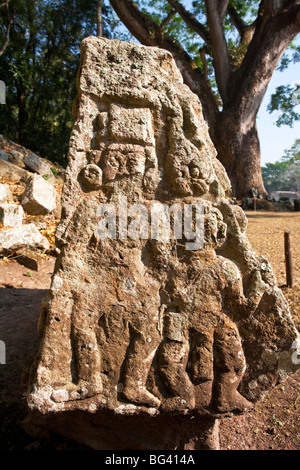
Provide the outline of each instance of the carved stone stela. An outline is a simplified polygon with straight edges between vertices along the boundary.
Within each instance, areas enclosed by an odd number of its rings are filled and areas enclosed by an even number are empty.
[[[230,199],[230,183],[224,169],[218,161],[202,113],[200,101],[183,82],[172,56],[166,51],[130,43],[93,38],[82,41],[81,64],[78,79],[78,97],[74,105],[75,122],[70,141],[68,166],[62,199],[62,218],[57,233],[57,244],[60,250],[48,297],[44,300],[39,322],[41,344],[32,367],[28,393],[28,407],[43,414],[80,410],[93,414],[109,410],[116,415],[212,415],[247,410],[275,385],[297,370],[298,333],[291,320],[287,303],[278,287],[269,262],[254,253],[246,237],[247,218],[239,206]],[[186,206],[201,207],[202,240],[199,246],[186,236],[152,237],[150,226],[140,223],[153,213],[154,202],[184,211]],[[116,207],[115,217],[110,226],[113,237],[99,236],[99,224],[103,215],[99,208]]]

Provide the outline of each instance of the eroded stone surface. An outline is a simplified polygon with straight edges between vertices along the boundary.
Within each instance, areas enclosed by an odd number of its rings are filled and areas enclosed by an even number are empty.
[[[19,205],[4,203],[0,205],[0,223],[2,223],[4,227],[9,227],[7,226],[13,227],[22,225],[23,219],[23,215],[24,215],[22,207]]]
[[[28,396],[29,407],[41,413],[81,410],[90,413],[137,416],[186,415],[214,415],[247,409],[277,383],[299,367],[296,357],[298,333],[291,320],[287,303],[278,287],[269,262],[254,253],[246,236],[247,220],[243,211],[230,200],[230,183],[211,143],[199,100],[184,84],[169,52],[130,43],[89,38],[83,41],[77,100],[74,109],[76,119],[70,142],[69,160],[62,200],[62,219],[57,232],[57,242],[61,251],[52,280],[50,292],[43,305],[39,325],[42,342],[33,367]],[[149,226],[144,223],[156,203],[184,212],[186,206],[201,207],[204,240],[196,244],[186,236],[153,236]],[[109,227],[115,239],[105,239],[98,227],[104,215],[104,203],[116,207],[117,222]]]
[[[8,201],[12,200],[13,198],[12,194],[8,186],[4,184],[0,183],[0,203],[5,203]]]
[[[14,164],[4,160],[0,158],[0,176],[7,178],[11,181],[22,181],[26,182],[30,175],[30,173],[24,169]]]
[[[50,245],[46,237],[42,236],[34,223],[29,224],[13,227],[15,228],[9,228],[0,232],[0,254],[7,254],[17,250],[24,247],[33,248],[40,248],[46,250],[50,249]]]
[[[43,176],[36,174],[32,174],[28,179],[24,193],[21,202],[22,206],[27,213],[33,215],[44,215],[56,208],[56,191],[54,187],[43,178]]]

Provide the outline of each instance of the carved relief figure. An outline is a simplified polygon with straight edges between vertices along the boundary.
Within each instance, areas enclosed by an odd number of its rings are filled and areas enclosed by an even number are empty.
[[[166,323],[164,340],[160,349],[159,370],[171,395],[163,404],[164,408],[169,411],[181,409],[211,407],[218,411],[242,410],[252,406],[237,390],[246,368],[246,364],[240,336],[233,317],[242,314],[247,304],[243,294],[242,280],[237,267],[234,263],[216,254],[215,250],[224,240],[224,225],[221,214],[217,209],[213,208],[206,216],[205,233],[205,246],[201,251],[189,253],[187,264],[178,265],[177,276],[173,276],[166,287],[170,300],[169,311],[165,318]]]
[[[47,301],[40,318],[41,345],[32,369],[29,397],[30,406],[44,412],[70,410],[101,413],[102,408],[113,413],[177,413],[242,411],[252,405],[246,398],[257,400],[276,383],[279,377],[298,367],[290,362],[296,350],[291,346],[299,336],[290,318],[287,305],[267,264],[254,253],[246,236],[246,219],[242,210],[229,199],[230,183],[210,139],[208,127],[203,118],[200,101],[184,83],[171,55],[164,50],[118,41],[90,38],[83,42],[74,127],[70,141],[69,159],[62,199],[62,217],[56,235],[60,251]],[[189,238],[164,240],[129,237],[119,219],[114,226],[116,237],[102,239],[99,233],[99,205],[118,204],[121,196],[127,201],[118,212],[126,211],[126,204],[140,206],[149,214],[152,203],[179,206],[202,204],[205,210],[204,246],[186,250],[185,241]]]
[[[126,195],[127,203],[133,202],[145,202],[142,191],[153,190],[155,180],[157,176],[157,159],[155,154],[151,112],[146,108],[134,108],[113,103],[108,106],[108,113],[101,112],[95,122],[93,144],[94,148],[88,151],[88,164],[81,172],[81,182],[87,190],[102,191],[110,196],[112,200],[121,194]],[[140,260],[142,249],[146,242],[138,240],[129,242],[132,254],[130,266],[128,270],[123,305],[129,316],[130,341],[123,366],[122,383],[122,393],[129,401],[142,405],[158,407],[160,403],[159,399],[149,392],[146,388],[146,381],[153,358],[160,341],[160,336],[157,327],[157,311],[159,307],[159,285],[156,280],[151,278],[150,274],[140,275],[144,268]],[[82,366],[84,354],[84,363],[90,362],[96,374],[101,375],[101,341],[91,345],[91,361],[87,359],[88,346],[85,347],[84,308],[73,309],[74,320],[73,330],[75,331],[73,345],[75,353],[77,375],[80,380],[87,377],[87,370]],[[143,299],[143,313],[135,308],[136,297]],[[108,312],[104,312],[98,322],[103,323],[110,321]],[[92,381],[89,390],[100,393],[102,389],[93,387]],[[92,335],[96,342],[96,336],[87,328]],[[121,227],[115,227],[117,232]]]
[[[82,171],[82,181],[86,188],[96,190],[103,186],[104,191],[110,189],[117,194],[124,193],[130,198],[129,187],[137,189],[138,187],[147,191],[153,189],[153,180],[157,179],[157,160],[155,152],[155,142],[152,121],[152,115],[149,108],[131,107],[111,102],[107,107],[107,112],[100,112],[94,122],[93,129],[92,148],[86,153],[89,163]]]

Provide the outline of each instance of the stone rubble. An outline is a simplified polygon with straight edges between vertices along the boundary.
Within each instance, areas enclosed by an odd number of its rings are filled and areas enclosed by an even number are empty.
[[[26,168],[44,177],[49,181],[55,180],[54,176],[51,169],[51,164],[47,163],[36,154],[32,152],[27,155],[23,157],[23,160]]]
[[[61,184],[64,173],[61,168],[54,165],[13,141],[6,139],[0,134],[0,177],[2,182],[0,184],[0,211],[1,239],[5,243],[0,248],[0,253],[9,254],[9,244],[7,239],[10,235],[20,241],[11,244],[11,253],[17,246],[26,250],[27,243],[25,238],[25,245],[22,245],[23,238],[18,229],[22,224],[27,225],[30,217],[35,216],[35,221],[36,226],[41,225],[41,221],[37,217],[51,214],[51,218],[59,219],[61,210],[59,188]],[[31,260],[29,256],[22,256],[25,262],[35,266],[36,262]],[[48,248],[49,244],[44,236],[42,246]],[[15,237],[8,229],[16,226],[16,232]],[[41,229],[47,230],[47,225],[44,221],[44,227],[38,227]],[[37,236],[35,230],[32,234],[34,240]],[[21,196],[25,186],[26,195]],[[52,166],[57,169],[53,174],[52,170]],[[13,188],[14,196],[9,186]],[[35,240],[32,246],[36,246]],[[42,172],[43,176],[37,173]]]
[[[7,201],[11,201],[13,197],[11,192],[8,186],[2,183],[0,183],[0,203],[7,202]]]
[[[0,159],[0,176],[8,179],[11,181],[18,181],[26,182],[30,175],[30,173],[26,170],[22,168],[7,161]]]
[[[0,204],[0,223],[2,223],[4,227],[16,227],[22,225],[23,221],[23,214],[24,216],[23,208],[19,205],[14,204],[10,204],[4,203],[6,204]]]
[[[34,174],[27,180],[26,188],[21,201],[21,205],[28,214],[35,215],[44,215],[56,208],[56,191],[54,187],[40,175]]]
[[[8,229],[0,232],[0,255],[5,255],[26,246],[32,248],[39,248],[43,250],[47,250],[51,247],[46,237],[42,236],[34,223],[32,223]]]

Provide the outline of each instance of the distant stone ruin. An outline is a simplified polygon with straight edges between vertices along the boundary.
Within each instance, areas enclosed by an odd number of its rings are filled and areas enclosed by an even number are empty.
[[[192,449],[217,448],[216,420],[227,413],[240,413],[248,410],[274,386],[298,369],[299,335],[291,319],[287,303],[280,290],[268,261],[253,252],[246,235],[247,221],[243,210],[230,199],[230,183],[211,142],[198,97],[185,85],[171,55],[163,50],[130,43],[91,37],[83,41],[78,84],[78,97],[74,106],[75,123],[70,141],[68,166],[62,198],[62,218],[57,231],[57,245],[60,251],[48,296],[44,301],[39,321],[41,344],[31,369],[28,391],[28,400],[32,422],[52,429],[96,449]]]
[[[299,192],[289,191],[274,191],[270,192],[270,199],[273,200],[278,201],[282,198],[286,198],[287,199],[292,203],[295,201],[293,200],[299,200],[300,198],[300,194]]]

